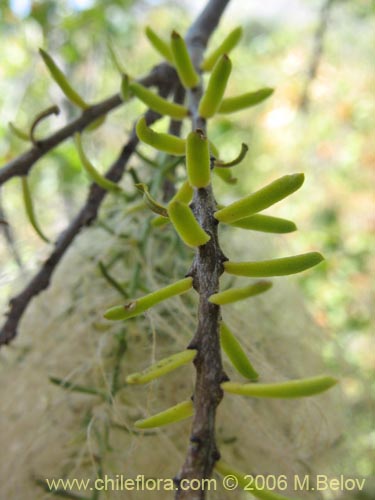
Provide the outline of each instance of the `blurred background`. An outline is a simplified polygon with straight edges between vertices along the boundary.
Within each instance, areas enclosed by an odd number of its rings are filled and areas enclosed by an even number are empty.
[[[242,180],[229,189],[218,181],[216,189],[222,202],[244,195],[280,175],[301,170],[307,175],[305,185],[293,201],[280,206],[277,214],[295,220],[300,231],[285,237],[287,247],[295,253],[319,249],[327,261],[315,271],[296,277],[315,321],[329,334],[320,352],[329,370],[340,378],[349,422],[350,455],[341,458],[343,473],[364,476],[373,474],[375,439],[374,416],[371,395],[373,389],[375,340],[371,330],[371,281],[374,240],[375,87],[374,48],[375,37],[374,4],[371,0],[282,0],[245,2],[232,0],[212,41],[213,46],[232,28],[240,23],[244,28],[244,37],[232,57],[234,69],[229,83],[228,96],[266,86],[275,88],[275,94],[263,104],[247,112],[215,118],[210,129],[210,136],[229,159],[238,152],[241,141],[247,143],[250,149],[247,159],[234,173]],[[120,78],[107,49],[109,40],[128,73],[137,78],[160,60],[143,35],[144,26],[150,25],[161,35],[176,29],[183,34],[202,5],[202,1],[54,0],[0,0],[0,109],[0,166],[26,150],[27,145],[11,134],[8,127],[9,121],[26,131],[38,112],[56,103],[63,112],[46,120],[38,128],[39,136],[47,135],[77,115],[47,73],[38,53],[39,46],[47,49],[64,69],[76,89],[90,102],[99,101],[119,90]],[[37,215],[45,233],[54,238],[72,218],[84,200],[89,182],[82,170],[72,142],[68,141],[37,163],[30,177]],[[14,289],[32,275],[49,249],[35,234],[27,221],[22,204],[19,179],[12,179],[1,190],[1,212],[10,225],[0,236],[0,304],[4,309]],[[113,159],[131,129],[133,120],[145,107],[134,101],[110,114],[104,126],[93,133],[89,153],[102,172]]]

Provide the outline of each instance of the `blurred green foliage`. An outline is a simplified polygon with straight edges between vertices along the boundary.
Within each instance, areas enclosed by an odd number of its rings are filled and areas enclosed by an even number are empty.
[[[338,471],[367,475],[371,473],[371,454],[375,445],[375,432],[371,431],[370,388],[373,382],[374,338],[371,334],[370,284],[374,221],[374,69],[371,42],[374,32],[373,1],[338,1],[333,5],[317,77],[310,84],[310,105],[308,113],[297,109],[306,80],[320,4],[306,0],[299,3],[309,12],[308,21],[292,24],[279,17],[242,15],[238,4],[223,21],[213,40],[213,45],[238,22],[245,25],[244,40],[232,55],[234,69],[227,92],[231,95],[272,85],[277,90],[271,99],[250,112],[215,119],[210,131],[213,140],[225,153],[223,160],[237,155],[242,140],[249,145],[250,150],[245,162],[233,170],[242,182],[229,188],[216,181],[221,203],[242,195],[283,174],[304,170],[307,178],[304,188],[289,203],[281,204],[277,215],[296,220],[302,232],[279,238],[279,256],[319,249],[328,261],[316,271],[298,278],[305,292],[313,317],[327,332],[327,340],[322,349],[327,363],[341,379],[345,399],[349,409],[351,453],[338,464]],[[184,32],[192,15],[183,2],[112,0],[85,2],[46,0],[30,3],[30,9],[21,19],[10,7],[18,2],[0,0],[1,28],[0,106],[3,118],[0,125],[0,155],[2,164],[24,151],[27,145],[11,135],[7,126],[9,120],[26,131],[37,112],[57,103],[63,111],[59,117],[51,117],[37,129],[41,137],[56,129],[77,114],[48,76],[38,54],[38,46],[46,48],[59,62],[77,90],[91,103],[119,91],[120,78],[109,56],[108,39],[131,75],[138,76],[159,61],[143,34],[143,27],[150,23],[158,33],[167,35],[173,27]],[[81,169],[72,142],[68,140],[35,166],[30,179],[39,218],[49,237],[57,235],[76,212],[84,198],[88,181]],[[140,103],[133,102],[110,115],[103,127],[93,133],[88,153],[102,171],[116,155],[132,126],[132,121],[145,107]],[[31,270],[47,251],[32,232],[21,209],[19,181],[15,178],[2,189],[3,205],[14,231],[17,245],[27,268]],[[6,246],[0,248],[0,259],[4,263],[0,280],[4,283],[3,303],[12,287],[6,286],[18,272]]]

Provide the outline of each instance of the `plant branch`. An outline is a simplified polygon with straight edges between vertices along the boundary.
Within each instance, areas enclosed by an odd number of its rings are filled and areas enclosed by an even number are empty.
[[[99,118],[103,116],[123,104],[119,92],[99,103],[89,107],[76,119],[72,121],[59,130],[43,140],[38,140],[37,145],[35,145],[25,152],[5,165],[0,170],[0,186],[13,177],[27,175],[29,171],[36,162],[54,148],[67,139],[73,136],[75,132],[80,132]],[[147,87],[152,86],[159,86],[169,82],[177,81],[175,71],[172,67],[165,63],[161,63],[153,68],[148,75],[138,80],[138,82]]]
[[[17,334],[19,323],[31,300],[37,295],[48,287],[52,276],[57,266],[72,243],[83,227],[90,226],[97,216],[100,206],[108,192],[93,182],[90,187],[86,202],[75,218],[57,240],[54,249],[37,273],[21,292],[10,300],[9,305],[9,310],[6,314],[7,318],[0,332],[0,346],[8,343],[14,339]],[[120,153],[118,157],[109,169],[105,177],[116,183],[121,179],[126,166],[138,143],[138,139],[134,130],[131,137]],[[161,117],[160,115],[149,110],[146,114],[147,123],[152,123]],[[160,90],[160,94],[164,96],[168,95],[173,83],[166,81]]]
[[[219,245],[216,220],[213,215],[216,210],[216,203],[211,186],[204,188],[196,189],[191,207],[200,225],[211,237],[208,243],[198,248],[189,275],[193,276],[193,286],[199,294],[198,323],[196,332],[189,346],[198,350],[194,363],[196,368],[196,380],[193,399],[195,409],[191,431],[189,448],[183,466],[176,479],[177,487],[182,479],[199,480],[210,477],[215,463],[220,457],[216,444],[215,431],[216,410],[223,396],[220,384],[227,378],[223,370],[219,338],[220,307],[209,302],[208,298],[219,290],[219,279],[223,271],[223,263],[226,259]],[[221,15],[229,0],[210,0],[200,17],[192,26],[186,38],[189,50],[196,69],[199,69],[205,47],[210,35],[217,25]],[[191,113],[193,130],[198,128],[205,132],[206,128],[205,120],[198,116],[198,107],[203,88],[199,86],[188,92],[189,108]],[[199,491],[180,489],[176,493],[176,499],[202,500],[206,497],[203,488]]]
[[[310,91],[311,85],[317,75],[318,69],[323,53],[325,36],[327,31],[330,13],[332,7],[335,0],[325,0],[321,8],[318,25],[314,37],[314,46],[309,65],[306,82],[300,99],[299,108],[300,111],[307,112],[310,102]]]

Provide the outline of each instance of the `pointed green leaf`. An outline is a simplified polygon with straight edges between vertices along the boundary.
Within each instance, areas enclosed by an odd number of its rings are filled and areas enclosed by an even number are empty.
[[[232,64],[227,55],[222,55],[216,64],[211,74],[205,91],[201,99],[198,110],[199,115],[205,118],[209,118],[215,115],[220,106],[232,68]]]
[[[167,42],[161,39],[150,27],[146,27],[146,28],[145,32],[147,37],[152,45],[166,60],[172,64],[174,64],[174,61],[171,49]]]
[[[77,92],[72,88],[63,72],[60,69],[52,58],[47,52],[40,48],[39,51],[42,58],[52,77],[59,86],[68,99],[79,107],[86,110],[89,106]]]
[[[258,214],[254,214],[256,215],[249,216],[231,223],[229,224],[232,226],[250,230],[273,233],[288,233],[297,230],[297,228],[294,222],[286,219],[266,215]]]
[[[148,418],[136,421],[134,424],[135,427],[141,429],[146,429],[168,425],[188,418],[192,416],[194,412],[194,408],[192,400],[187,400],[176,405],[166,410],[152,416]]]
[[[304,174],[300,173],[298,174],[286,175],[274,181],[263,188],[231,204],[215,213],[215,218],[221,222],[227,223],[231,223],[265,209],[288,196],[300,188],[304,181]]]
[[[138,373],[134,373],[126,377],[126,382],[129,384],[144,384],[156,379],[192,361],[196,355],[197,350],[188,349],[183,351],[162,359],[155,364]]]
[[[245,287],[237,288],[233,288],[211,295],[208,300],[212,303],[219,305],[223,305],[243,300],[250,297],[258,295],[267,291],[272,287],[272,282],[264,280],[262,280],[255,283],[249,285]]]
[[[86,155],[82,147],[81,134],[77,132],[74,136],[75,145],[81,161],[84,168],[92,180],[98,185],[104,189],[115,192],[120,192],[121,188],[115,183],[100,174],[92,164]]]
[[[168,206],[168,212],[169,218],[181,239],[189,246],[194,247],[201,246],[207,243],[210,239],[210,237],[199,224],[190,208],[186,205],[178,201],[171,201]]]
[[[129,86],[130,91],[135,95],[145,104],[151,109],[157,112],[162,115],[166,115],[171,117],[177,120],[181,120],[188,116],[189,112],[186,107],[176,103],[167,100],[161,97],[148,89],[142,85],[136,82],[131,82]]]
[[[225,323],[221,322],[220,327],[220,340],[221,346],[228,357],[232,363],[235,369],[242,375],[250,380],[257,380],[259,376],[258,374],[250,362],[247,356],[239,342]]]
[[[28,181],[26,176],[22,176],[21,178],[23,198],[26,213],[30,223],[40,238],[45,242],[49,243],[50,241],[44,234],[37,220],[35,215],[31,193],[29,188]]]
[[[242,36],[243,31],[241,26],[239,26],[229,33],[229,34],[217,48],[207,55],[201,65],[202,71],[210,71],[215,65],[218,60],[222,55],[227,54],[237,45]]]
[[[295,398],[312,396],[328,390],[338,382],[335,378],[328,376],[317,376],[311,378],[301,379],[278,383],[267,383],[243,384],[232,382],[225,382],[220,385],[225,392],[253,397],[274,398]]]
[[[231,113],[245,109],[256,105],[260,103],[272,95],[275,89],[269,88],[264,88],[257,91],[247,93],[237,96],[223,99],[217,113]]]
[[[155,305],[165,300],[174,296],[179,295],[191,289],[192,285],[192,277],[187,277],[172,284],[139,298],[124,305],[116,306],[109,309],[104,313],[104,318],[111,320],[125,320],[136,316],[144,312]]]
[[[224,268],[227,273],[239,276],[254,277],[264,277],[281,276],[299,273],[318,264],[324,260],[323,256],[317,252],[309,252],[307,253],[283,258],[250,262],[234,262],[230,261],[224,262]]]
[[[162,133],[157,133],[147,126],[146,119],[143,117],[138,120],[136,127],[136,132],[139,139],[145,143],[159,150],[175,156],[185,156],[185,140],[170,134]]]
[[[182,84],[185,88],[193,88],[198,86],[200,80],[191,60],[185,41],[177,32],[173,31],[171,37],[171,48],[173,59],[174,66],[175,66],[179,77]]]

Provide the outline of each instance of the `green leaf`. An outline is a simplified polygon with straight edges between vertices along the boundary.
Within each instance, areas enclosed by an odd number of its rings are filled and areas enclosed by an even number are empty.
[[[98,185],[104,189],[110,191],[117,192],[121,192],[122,190],[117,184],[110,180],[100,174],[92,164],[86,155],[82,147],[81,134],[77,132],[74,136],[75,145],[81,161],[84,168],[92,180]]]
[[[260,103],[272,95],[275,89],[269,88],[264,88],[254,92],[250,92],[233,97],[223,99],[219,108],[218,113],[226,114],[231,113],[245,109],[256,105]]]
[[[142,85],[136,82],[129,83],[129,90],[141,100],[145,104],[151,109],[157,112],[162,115],[166,115],[171,117],[177,120],[181,120],[188,116],[189,112],[186,107],[176,103],[167,100],[161,97],[148,89]]]
[[[63,72],[60,69],[49,54],[40,47],[39,52],[42,58],[52,77],[61,89],[68,99],[79,107],[86,110],[89,106],[77,92],[72,88]]]
[[[186,162],[187,174],[190,185],[199,188],[207,187],[210,183],[210,157],[208,140],[200,129],[190,132],[186,140]]]
[[[250,262],[234,262],[230,261],[224,262],[224,268],[227,273],[240,276],[253,277],[264,277],[281,276],[299,273],[316,265],[323,261],[324,257],[319,252],[309,252],[307,253],[283,258]]]
[[[230,382],[225,382],[220,385],[225,392],[253,397],[268,398],[296,398],[313,396],[329,389],[339,382],[335,378],[328,376],[316,376],[316,377],[294,380],[279,383],[245,384]]]
[[[238,288],[233,288],[211,295],[208,300],[212,303],[219,305],[223,305],[243,300],[250,297],[258,295],[267,291],[272,287],[272,282],[264,280],[262,280],[244,287]]]
[[[187,400],[176,405],[166,410],[156,414],[148,418],[136,421],[134,424],[135,427],[141,429],[146,429],[168,425],[188,418],[192,416],[194,412],[194,408],[192,400]]]
[[[250,380],[257,380],[259,376],[258,374],[250,362],[247,356],[239,342],[230,330],[225,323],[221,322],[220,327],[220,340],[221,346],[228,357],[232,363],[235,369],[242,375]]]
[[[138,373],[134,373],[126,377],[126,382],[129,384],[144,384],[163,376],[192,361],[196,355],[197,350],[188,349],[183,351],[162,359],[153,365]]]
[[[215,218],[221,222],[227,223],[231,223],[244,218],[267,208],[291,194],[300,188],[304,181],[304,173],[297,173],[299,174],[286,175],[274,181],[263,188],[237,201],[218,211],[214,214]]]
[[[275,233],[287,233],[295,231],[297,228],[294,222],[286,219],[265,215],[260,214],[256,214],[239,220],[229,224],[232,226],[244,229],[264,232]]]
[[[210,71],[215,65],[218,60],[222,55],[227,54],[237,45],[241,38],[243,33],[242,27],[240,26],[231,31],[219,46],[205,57],[201,65],[202,71]]]
[[[160,38],[150,27],[146,27],[146,28],[145,32],[147,37],[154,48],[169,62],[173,64],[174,64],[174,61],[171,49],[167,42]]]
[[[177,32],[173,31],[171,35],[171,49],[173,58],[173,62],[176,69],[179,77],[182,84],[185,88],[194,88],[198,86],[200,80],[191,60],[186,44],[184,40]]]
[[[29,188],[28,181],[26,176],[22,176],[21,178],[23,198],[26,213],[30,223],[40,238],[47,243],[51,242],[44,234],[36,218],[32,200],[31,193]]]
[[[143,117],[138,120],[136,127],[136,132],[139,139],[145,143],[151,146],[160,151],[162,151],[172,155],[179,156],[185,156],[185,140],[170,134],[162,133],[158,133],[152,130],[147,124],[145,117]]]
[[[196,247],[206,244],[210,239],[210,237],[199,224],[190,208],[186,205],[178,201],[171,201],[168,206],[168,212],[169,218],[181,239],[189,246]]]
[[[172,284],[139,298],[127,303],[124,305],[116,306],[109,309],[104,313],[104,317],[109,320],[125,320],[137,316],[157,304],[167,299],[185,292],[192,288],[192,277],[187,277]]]
[[[223,97],[232,68],[232,64],[227,55],[222,55],[216,64],[211,74],[205,91],[200,102],[198,111],[199,115],[205,118],[209,118],[215,115],[221,104]]]

